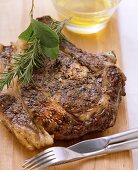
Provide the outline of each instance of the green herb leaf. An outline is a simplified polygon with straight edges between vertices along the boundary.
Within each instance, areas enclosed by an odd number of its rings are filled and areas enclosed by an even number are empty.
[[[59,43],[59,38],[57,34],[49,27],[45,24],[42,23],[38,21],[33,19],[32,22],[32,27],[36,37],[38,38],[43,46],[50,48],[57,47]]]
[[[32,76],[34,68],[37,68],[44,67],[45,59],[47,57],[51,58],[49,59],[54,59],[58,58],[59,52],[59,39],[60,39],[64,38],[61,32],[61,30],[65,22],[63,21],[64,22],[53,21],[48,27],[47,25],[35,20],[32,20],[30,25],[29,26],[24,32],[19,35],[19,38],[27,41],[29,45],[28,44],[28,49],[26,49],[19,53],[15,55],[13,59],[11,64],[9,66],[10,70],[8,70],[0,74],[2,74],[2,78],[0,78],[0,91],[2,91],[5,86],[9,87],[11,83],[11,82],[16,76],[18,79],[21,84],[26,85],[32,80]]]
[[[50,58],[53,59],[57,59],[59,54],[59,46],[52,48],[48,48],[44,46],[41,46],[42,50],[44,54],[45,55]]]
[[[32,26],[32,24],[30,24],[28,28],[23,32],[19,35],[19,39],[22,39],[28,42],[32,42],[34,38],[34,32]]]
[[[10,71],[6,71],[2,73],[0,73],[3,77],[4,75],[4,77],[0,79],[0,91],[2,91],[6,84],[7,88],[9,87],[12,80],[15,76],[14,70],[8,70]]]

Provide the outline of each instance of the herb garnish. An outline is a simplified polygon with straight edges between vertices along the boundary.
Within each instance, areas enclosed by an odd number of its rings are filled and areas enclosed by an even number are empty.
[[[16,77],[17,77],[20,83],[25,85],[29,83],[32,77],[32,75],[34,67],[39,68],[43,66],[44,61],[47,56],[51,59],[55,59],[58,57],[59,51],[59,36],[62,35],[61,32],[62,28],[66,21],[58,22],[53,22],[49,28],[49,26],[34,19],[33,18],[34,0],[32,0],[32,8],[30,12],[31,18],[31,22],[28,28],[23,32],[19,35],[19,39],[26,40],[29,46],[29,47],[20,53],[15,55],[13,59],[12,65],[11,63],[9,67],[10,69],[9,70],[2,73],[0,73],[4,76],[0,79],[0,90],[1,92],[4,87],[6,84],[7,88],[10,86],[12,80]]]

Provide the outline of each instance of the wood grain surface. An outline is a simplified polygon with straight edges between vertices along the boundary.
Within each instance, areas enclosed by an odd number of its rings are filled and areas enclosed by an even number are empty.
[[[0,43],[4,44],[8,44],[12,41],[16,41],[17,37],[21,31],[25,29],[29,22],[29,12],[31,5],[31,0],[0,0]],[[121,52],[119,34],[117,16],[117,14],[115,14],[106,28],[97,34],[89,35],[81,35],[72,33],[64,29],[65,34],[69,38],[71,42],[75,43],[78,47],[90,52],[97,53],[110,50],[114,50],[117,56],[118,61],[118,65],[121,66]],[[92,159],[91,158],[64,165],[60,165],[55,167],[49,167],[48,170],[132,170],[133,168],[131,153],[130,151],[116,153]],[[34,155],[36,153],[27,150],[20,144],[18,142],[14,136],[0,123],[0,170],[21,170],[22,168],[21,166],[24,160]],[[128,128],[128,123],[127,112],[125,104],[125,98],[121,104],[120,110],[119,110],[115,126],[111,128],[103,133],[91,134],[85,136],[79,139],[80,140],[102,136],[115,133],[120,132]],[[39,17],[40,16],[49,14],[53,17],[57,18],[56,12],[50,0],[36,0],[35,17]],[[56,145],[62,145],[67,146],[77,141],[70,141],[66,142],[56,142]]]

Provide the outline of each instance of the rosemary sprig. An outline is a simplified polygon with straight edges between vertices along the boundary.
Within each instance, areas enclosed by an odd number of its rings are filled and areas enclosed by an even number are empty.
[[[42,50],[41,49],[40,41],[36,39],[35,38],[31,44],[30,42],[30,47],[23,52],[15,56],[13,61],[15,61],[9,66],[13,69],[9,69],[9,70],[2,73],[3,74],[3,78],[0,79],[0,90],[2,90],[6,84],[8,88],[13,78],[18,77],[19,81],[23,84],[25,84],[25,85],[29,83],[32,77],[33,70],[34,66],[38,68],[43,66],[43,65],[46,55],[44,55]]]
[[[25,85],[29,83],[32,77],[33,71],[35,67],[39,68],[43,66],[44,61],[46,57],[48,57],[52,59],[56,59],[58,57],[59,51],[59,37],[62,36],[61,31],[64,25],[67,21],[66,20],[62,22],[55,21],[49,26],[38,21],[33,19],[34,0],[32,0],[32,7],[30,13],[31,18],[31,22],[28,28],[23,32],[19,35],[19,38],[26,41],[27,42],[29,47],[20,53],[16,54],[13,58],[13,62],[9,65],[9,70],[6,71],[2,73],[2,77],[0,80],[0,91],[2,91],[5,86],[9,87],[12,81],[15,77],[17,77],[20,83]]]

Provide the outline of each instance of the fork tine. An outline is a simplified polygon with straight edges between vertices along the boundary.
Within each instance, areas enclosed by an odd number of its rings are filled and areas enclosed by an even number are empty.
[[[34,170],[39,169],[43,166],[46,167],[54,163],[52,161],[56,159],[54,156],[53,158],[51,157],[49,158],[47,158],[42,160],[38,162],[35,162],[37,163],[27,169],[29,170],[36,169]]]
[[[50,155],[52,151],[50,147],[49,149],[47,149],[33,157],[31,159],[25,160],[25,162],[22,167],[26,166],[37,159],[41,158],[44,154],[45,155],[49,156],[49,153]]]
[[[41,165],[37,168],[34,170],[39,170],[45,168],[54,164],[54,163],[50,161],[55,160],[53,159],[52,159],[52,160]]]
[[[38,162],[42,162],[44,160],[48,160],[53,158],[54,154],[55,153],[50,152],[46,154],[41,156],[42,157],[39,157],[35,159],[34,160],[27,163],[22,167],[24,168],[28,168],[38,163]]]

